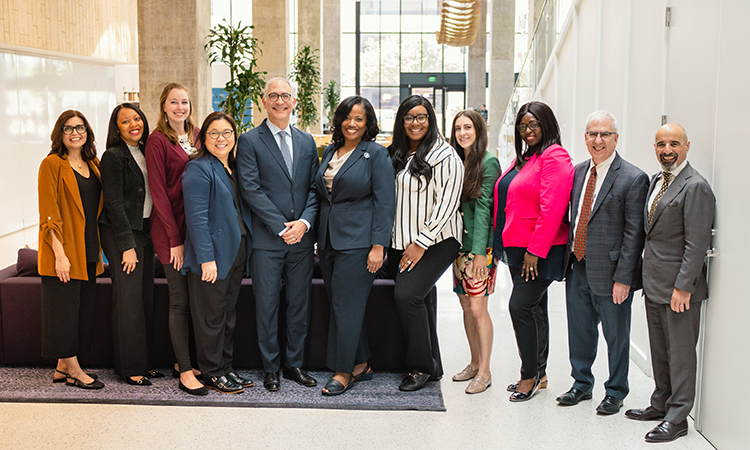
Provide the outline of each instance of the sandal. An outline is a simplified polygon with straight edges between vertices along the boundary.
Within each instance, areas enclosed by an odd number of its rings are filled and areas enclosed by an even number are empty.
[[[53,380],[52,378],[53,383],[62,383],[66,382],[68,378],[71,378],[69,374],[61,371],[55,368],[55,372],[64,375],[64,378],[55,378],[53,374]],[[94,373],[94,374],[87,373],[87,375],[91,378],[97,381],[98,375]]]
[[[101,381],[95,380],[87,384],[76,378],[70,377],[66,379],[65,384],[68,386],[72,386],[81,388],[86,389],[100,389],[104,387],[104,385]]]
[[[365,381],[372,380],[373,376],[373,371],[371,367],[368,362],[364,370],[358,375],[351,374],[350,384],[354,382]]]
[[[322,393],[325,396],[335,396],[343,394],[353,386],[355,381],[354,377],[352,376],[349,381],[347,385],[343,385],[342,383],[337,380],[333,378],[327,382]]]

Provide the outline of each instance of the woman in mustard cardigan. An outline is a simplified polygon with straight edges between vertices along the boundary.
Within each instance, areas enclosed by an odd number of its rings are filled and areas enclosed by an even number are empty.
[[[51,151],[39,166],[38,191],[40,222],[38,268],[42,281],[42,357],[58,359],[53,381],[85,389],[101,389],[104,385],[92,374],[84,373],[78,361],[78,355],[89,351],[94,315],[96,276],[103,272],[97,221],[103,207],[99,167],[93,133],[86,118],[79,111],[67,110],[57,120],[51,134]]]

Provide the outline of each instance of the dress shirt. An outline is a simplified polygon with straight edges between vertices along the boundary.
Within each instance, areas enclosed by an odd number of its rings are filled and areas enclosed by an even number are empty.
[[[650,209],[656,196],[660,190],[662,186],[664,181],[663,174],[664,171],[660,172],[653,190],[650,196],[646,205]],[[673,170],[669,171],[671,175],[670,183],[672,183],[680,172],[684,169],[686,165],[687,159],[685,159],[681,165],[677,167]]]
[[[595,205],[598,194],[608,173],[610,167],[616,155],[615,151],[607,159],[596,166],[596,171],[597,177],[591,207]],[[577,212],[574,227],[575,225],[573,236],[576,236],[578,223],[581,216],[581,209],[584,202],[584,198],[588,181],[591,175],[591,164],[593,163],[593,159],[592,159],[587,170],[586,175],[583,181],[583,188],[579,199]],[[572,245],[571,248],[575,248]]]

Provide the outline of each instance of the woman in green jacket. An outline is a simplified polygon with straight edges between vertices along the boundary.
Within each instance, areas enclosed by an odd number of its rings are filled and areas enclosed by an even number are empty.
[[[458,113],[454,119],[450,143],[464,162],[465,174],[460,207],[464,227],[462,248],[454,264],[454,290],[458,295],[463,311],[464,324],[471,352],[471,362],[462,371],[453,376],[454,381],[471,381],[465,392],[471,394],[483,392],[492,384],[489,364],[493,339],[493,326],[488,310],[488,296],[494,292],[496,272],[491,256],[492,232],[492,206],[494,185],[500,173],[498,158],[487,152],[488,133],[485,121],[480,114],[472,110],[465,110]]]

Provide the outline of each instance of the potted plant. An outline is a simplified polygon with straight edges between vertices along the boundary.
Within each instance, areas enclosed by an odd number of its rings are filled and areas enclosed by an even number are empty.
[[[327,125],[328,125],[324,131],[326,133],[330,133],[330,129],[333,120],[334,112],[340,101],[340,85],[335,80],[331,80],[324,89],[323,95],[324,97],[324,106],[327,110]]]
[[[304,46],[299,49],[293,60],[291,73],[292,79],[297,83],[297,93],[298,101],[297,106],[298,128],[305,129],[319,122],[318,111],[315,100],[319,98],[321,92],[321,80],[319,68],[319,58],[317,55],[318,49],[313,50],[308,46]]]
[[[228,66],[230,73],[229,81],[225,84],[224,91],[225,96],[219,104],[220,108],[235,119],[239,133],[243,133],[253,126],[247,111],[254,104],[260,104],[265,86],[265,76],[267,72],[257,70],[257,57],[262,54],[258,40],[251,35],[254,26],[242,26],[240,21],[235,28],[225,20],[210,30],[204,49],[208,53],[209,63],[222,62]]]

